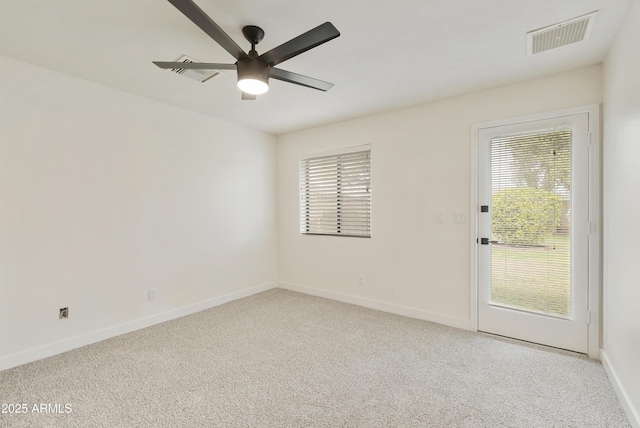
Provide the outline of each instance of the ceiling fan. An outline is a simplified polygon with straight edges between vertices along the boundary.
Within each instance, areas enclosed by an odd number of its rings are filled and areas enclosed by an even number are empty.
[[[242,30],[244,36],[251,44],[251,50],[246,53],[208,16],[191,0],[167,0],[228,52],[237,60],[234,64],[166,62],[154,61],[157,66],[164,69],[197,69],[220,70],[237,70],[238,87],[242,92],[242,100],[255,100],[257,95],[267,92],[269,88],[268,84],[269,78],[275,79],[323,91],[329,90],[334,84],[284,70],[274,67],[278,64],[335,38],[340,35],[339,31],[328,21],[261,55],[256,52],[255,47],[264,37],[264,31],[259,27],[251,25],[245,26]]]

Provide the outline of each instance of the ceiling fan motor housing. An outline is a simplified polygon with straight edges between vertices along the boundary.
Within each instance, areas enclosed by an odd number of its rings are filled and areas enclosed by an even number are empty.
[[[238,81],[242,80],[246,78],[254,79],[262,81],[266,84],[268,84],[269,72],[269,66],[264,62],[258,59],[245,58],[238,60],[236,64],[237,68],[237,73]]]

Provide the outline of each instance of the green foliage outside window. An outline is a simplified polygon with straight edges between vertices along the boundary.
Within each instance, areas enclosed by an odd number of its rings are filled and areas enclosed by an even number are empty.
[[[562,212],[562,201],[560,197],[546,190],[520,187],[501,190],[492,195],[492,233],[500,242],[515,245],[537,245],[542,243],[560,224]]]

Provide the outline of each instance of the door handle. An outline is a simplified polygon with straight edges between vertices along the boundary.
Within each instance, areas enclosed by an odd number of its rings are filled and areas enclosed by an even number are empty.
[[[480,243],[483,245],[496,244],[499,242],[496,240],[489,240],[489,238],[480,238]]]

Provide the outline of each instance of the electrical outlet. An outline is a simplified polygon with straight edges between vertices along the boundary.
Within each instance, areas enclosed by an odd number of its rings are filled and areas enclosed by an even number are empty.
[[[151,301],[156,300],[157,296],[157,292],[156,289],[149,289],[148,292],[148,300]]]
[[[69,308],[67,307],[63,308],[60,308],[59,311],[59,319],[65,319],[69,318]]]
[[[359,275],[358,278],[358,283],[357,281],[358,286],[364,286],[364,280],[362,275]]]

